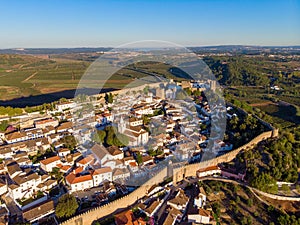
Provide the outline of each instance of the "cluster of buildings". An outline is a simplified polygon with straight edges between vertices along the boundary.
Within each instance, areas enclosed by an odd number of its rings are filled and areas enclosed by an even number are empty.
[[[54,111],[49,111],[44,115],[34,113],[31,117],[29,114],[22,116],[23,120],[19,119],[18,124],[11,122],[6,131],[0,132],[0,137],[1,141],[0,148],[0,157],[1,161],[0,166],[0,194],[4,200],[2,209],[6,209],[10,217],[17,217],[18,221],[30,222],[32,223],[50,214],[54,214],[54,203],[50,195],[51,191],[59,188],[59,181],[53,174],[53,169],[56,167],[58,172],[63,174],[68,173],[73,166],[76,160],[82,155],[79,151],[71,152],[71,149],[66,148],[65,137],[72,137],[73,133],[73,123],[68,111],[62,111],[69,108],[75,103],[72,103],[68,108],[60,107],[65,104],[58,104]],[[8,222],[8,216],[4,221]],[[55,116],[59,111],[59,116]],[[38,209],[48,209],[46,211]]]
[[[133,209],[124,211],[114,216],[116,225],[137,224],[162,224],[171,225],[178,224],[182,222],[186,222],[192,224],[215,224],[213,216],[213,211],[207,199],[207,195],[202,187],[194,184],[187,189],[187,181],[180,187],[176,187],[168,185],[162,186],[156,186],[151,187],[147,195]],[[140,216],[144,214],[144,217]]]
[[[200,111],[194,106],[192,97],[185,99],[178,99],[178,88],[173,83],[145,91],[141,91],[115,96],[114,102],[104,104],[104,99],[81,104],[76,104],[72,101],[55,105],[55,109],[33,119],[29,124],[27,119],[17,127],[11,126],[4,132],[0,132],[0,157],[2,161],[0,165],[0,171],[4,178],[0,182],[0,195],[10,198],[24,211],[30,209],[22,204],[31,198],[40,207],[44,204],[48,207],[53,204],[49,195],[50,191],[61,186],[61,179],[57,179],[56,175],[60,174],[68,192],[73,193],[86,190],[109,183],[119,183],[124,184],[129,180],[142,180],[159,170],[160,162],[167,160],[178,162],[188,162],[192,159],[200,159],[202,150],[200,146],[208,141],[209,131],[200,129],[199,123],[209,123],[211,110],[204,98],[201,102]],[[113,126],[117,134],[123,134],[128,140],[128,144],[123,147],[92,142],[91,137],[99,130],[105,131],[106,126]],[[188,199],[182,190],[178,190],[172,199],[167,200],[168,221],[178,221],[183,217]],[[196,82],[191,83],[183,83],[182,87],[200,88],[215,87],[213,82],[201,85]],[[151,217],[164,201],[161,199],[153,202],[151,208],[145,211]],[[223,142],[219,141],[218,145],[222,147],[229,147]],[[40,219],[40,215],[35,215],[30,221]],[[75,141],[74,136],[77,142],[71,148],[69,142]],[[91,106],[98,110],[94,113]],[[167,197],[170,190],[165,190]],[[130,217],[130,213],[124,217]],[[31,208],[35,205],[31,204]]]

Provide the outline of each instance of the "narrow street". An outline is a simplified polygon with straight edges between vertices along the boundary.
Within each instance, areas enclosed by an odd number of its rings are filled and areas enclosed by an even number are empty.
[[[10,219],[9,224],[14,224],[19,220],[22,215],[22,211],[21,211],[12,199],[11,197],[4,195],[3,194],[2,198],[4,201],[10,213],[10,217],[9,217]]]
[[[163,223],[165,220],[168,214],[167,210],[166,212],[167,205],[167,201],[175,197],[175,192],[176,194],[175,190],[177,190],[173,187],[172,186],[168,197],[164,202],[157,212],[155,218],[156,216],[156,220],[158,223],[156,224],[163,224]]]

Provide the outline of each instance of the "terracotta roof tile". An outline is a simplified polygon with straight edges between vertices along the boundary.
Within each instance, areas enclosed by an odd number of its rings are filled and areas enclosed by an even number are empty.
[[[56,161],[60,161],[60,157],[58,156],[54,156],[49,158],[48,158],[44,160],[41,160],[40,163],[46,165],[47,165]]]

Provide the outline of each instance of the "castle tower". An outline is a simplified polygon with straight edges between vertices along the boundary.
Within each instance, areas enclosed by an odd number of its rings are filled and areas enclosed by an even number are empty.
[[[167,176],[168,178],[173,176],[173,168],[172,161],[170,160],[168,161],[167,172]]]
[[[210,87],[210,88],[214,93],[216,91],[216,87],[217,85],[216,80],[211,80],[209,81]]]
[[[126,122],[123,118],[123,115],[122,117],[121,115],[120,120],[118,124],[118,130],[121,134],[122,133],[125,131],[126,127]]]
[[[156,91],[156,95],[158,98],[165,99],[165,92],[164,88],[162,88],[158,87],[157,89],[156,87],[155,93]]]

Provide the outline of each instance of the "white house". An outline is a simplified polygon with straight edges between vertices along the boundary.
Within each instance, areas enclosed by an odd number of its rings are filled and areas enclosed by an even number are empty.
[[[122,169],[117,168],[113,170],[113,181],[120,179],[125,179],[129,177],[130,177],[130,173],[128,169],[124,168],[125,169]]]
[[[103,125],[108,124],[112,122],[113,122],[114,116],[113,118],[113,114],[106,112],[105,113],[99,114],[96,115],[96,120],[99,124]]]
[[[128,156],[130,157],[126,157],[123,159],[124,165],[128,166],[128,164],[129,166],[131,162],[132,163],[136,162],[136,161],[133,156]]]
[[[53,119],[54,118],[49,118],[47,119],[39,120],[34,122],[34,124],[36,128],[40,128],[44,129],[48,126],[50,126],[54,127],[58,126],[59,122],[58,121]]]
[[[97,162],[101,165],[105,162],[113,159],[113,157],[111,155],[104,146],[97,144],[95,144],[91,149],[91,151],[95,158]]]
[[[28,138],[25,132],[21,132],[17,131],[19,132],[8,133],[10,134],[5,135],[5,140],[6,140],[8,144],[14,143],[22,141],[24,141],[28,140]]]
[[[179,189],[175,197],[169,200],[168,199],[167,205],[169,205],[175,208],[175,209],[184,211],[185,210],[189,200],[189,198],[187,197],[182,189]]]
[[[103,168],[95,169],[92,174],[94,185],[95,186],[97,186],[104,182],[105,180],[112,181],[112,169],[109,167],[101,167]]]
[[[11,148],[12,147],[5,146],[1,146],[0,149],[0,154],[2,159],[4,159],[11,158],[14,153],[13,152]]]
[[[114,169],[115,168],[119,168],[121,169],[126,167],[123,162],[124,161],[118,160],[109,160],[105,162],[103,162],[102,167],[109,167]]]
[[[0,183],[0,196],[7,192],[8,188],[7,190],[7,186],[5,182],[1,180]]]
[[[30,174],[21,175],[17,176],[12,179],[14,182],[14,184],[10,184],[8,187],[8,192],[10,196],[14,199],[18,199],[27,198],[31,197],[35,192],[39,190],[37,186],[41,183],[41,176],[40,176],[36,173],[28,173]]]
[[[203,187],[200,187],[200,192],[198,196],[194,199],[194,205],[198,208],[203,208],[203,207],[206,203],[206,195],[204,190]]]
[[[39,204],[29,208],[23,211],[22,214],[23,219],[25,222],[29,222],[31,224],[36,224],[37,221],[55,212],[55,209],[53,200],[48,200]]]
[[[153,110],[150,106],[146,105],[137,105],[139,106],[135,106],[134,105],[133,110],[135,114],[144,115],[151,115],[153,114]]]
[[[13,178],[18,176],[22,174],[23,172],[18,163],[14,161],[13,161],[8,164],[6,166],[7,171],[10,177],[10,178],[14,179]]]
[[[129,125],[132,126],[138,126],[143,125],[143,120],[140,118],[131,117],[130,119],[129,117]]]
[[[44,134],[42,129],[40,128],[35,128],[31,129],[27,129],[25,132],[27,137],[27,140],[30,140],[44,137]]]
[[[189,214],[188,217],[188,222],[190,223],[209,224],[210,222],[210,212],[207,210],[200,208],[198,214]]]
[[[67,109],[71,109],[75,107],[77,105],[73,102],[67,102],[65,103],[57,104],[56,107],[57,110],[62,112],[63,111]]]
[[[93,155],[91,154],[92,155],[88,155],[76,163],[78,165],[76,166],[83,167],[84,169],[86,168],[93,165],[95,161],[95,159]]]
[[[70,133],[73,133],[73,123],[69,121],[67,122],[65,122],[61,124],[56,128],[58,134],[59,133],[66,132],[66,131]]]
[[[211,166],[209,167],[203,168],[198,170],[196,173],[198,178],[202,177],[209,176],[217,174],[221,174],[221,169],[217,166]]]
[[[62,148],[57,151],[58,155],[58,156],[63,157],[68,156],[66,155],[70,154],[70,150],[67,148]]]
[[[51,172],[54,167],[57,167],[58,164],[61,164],[61,161],[59,156],[54,156],[49,158],[48,158],[40,161],[40,165],[43,170],[49,172]]]
[[[132,146],[144,145],[148,142],[149,138],[149,133],[145,130],[144,130],[142,126],[138,125],[139,126],[130,126],[129,122],[124,120],[122,116],[118,124],[118,131],[123,134],[124,134],[129,137],[129,145]]]
[[[107,150],[110,154],[112,158],[112,159],[117,160],[122,160],[124,157],[124,153],[116,146],[111,146],[107,148]]]
[[[55,127],[51,126],[47,126],[42,130],[43,132],[45,137],[47,137],[52,134],[55,134],[56,130],[55,132]]]
[[[75,174],[75,170],[72,171],[72,172],[65,177],[66,182],[70,187],[71,188],[70,192],[80,191],[83,190],[91,188],[94,186],[93,181],[92,175],[89,174],[85,175]]]

